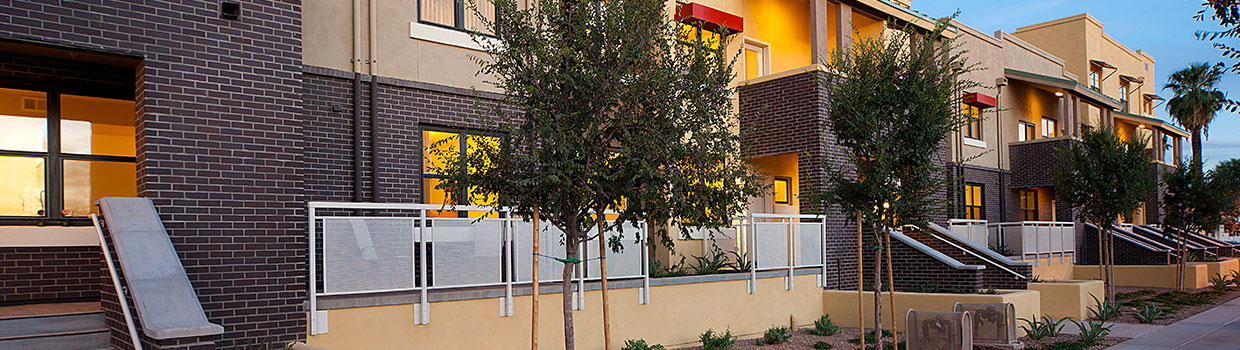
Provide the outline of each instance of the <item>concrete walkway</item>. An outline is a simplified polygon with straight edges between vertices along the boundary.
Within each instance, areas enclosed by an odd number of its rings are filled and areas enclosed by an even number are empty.
[[[1118,350],[1209,349],[1240,349],[1240,299],[1235,299],[1226,303],[1175,323],[1147,331],[1129,340],[1109,348]],[[1115,336],[1127,336],[1113,332]]]
[[[1107,323],[1112,327],[1109,336],[1127,338],[1136,338],[1150,332],[1163,328],[1164,326],[1159,325],[1141,324],[1113,323]],[[1062,333],[1067,334],[1079,334],[1079,329],[1077,325],[1070,321],[1065,321]]]

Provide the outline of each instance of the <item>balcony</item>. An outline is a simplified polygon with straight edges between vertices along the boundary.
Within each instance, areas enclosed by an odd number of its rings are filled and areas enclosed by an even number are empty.
[[[1052,264],[1052,258],[1058,257],[1061,264],[1068,260],[1068,256],[1075,256],[1075,224],[1070,222],[1032,221],[997,223],[989,223],[984,220],[964,220],[956,219],[949,221],[949,230],[955,235],[984,247],[995,247],[1002,246],[1009,250],[1009,257],[1021,260],[1032,260],[1035,265],[1039,265],[1042,258],[1046,258],[1046,264]]]
[[[1055,169],[1060,165],[1059,150],[1075,140],[1068,137],[1056,137],[1009,143],[1010,167],[1012,173],[1011,188],[1054,187],[1053,178]]]

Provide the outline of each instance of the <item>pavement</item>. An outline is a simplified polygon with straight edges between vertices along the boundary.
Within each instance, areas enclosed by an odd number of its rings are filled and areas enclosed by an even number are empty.
[[[1205,350],[1218,349],[1240,349],[1240,299],[1235,299],[1180,321],[1164,326],[1128,324],[1116,324],[1110,335],[1121,337],[1131,337],[1132,339],[1108,348],[1114,350],[1156,350],[1179,349]],[[1064,328],[1065,333],[1076,333],[1077,329],[1073,323]]]

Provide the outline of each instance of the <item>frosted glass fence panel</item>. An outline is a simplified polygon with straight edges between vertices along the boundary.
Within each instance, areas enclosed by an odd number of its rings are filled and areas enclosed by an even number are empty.
[[[533,227],[532,222],[516,221],[514,233],[516,265],[516,282],[532,282],[532,270],[533,242],[531,234]],[[553,257],[562,258],[567,256],[566,250],[563,244],[563,234],[561,230],[547,222],[541,222],[539,226],[540,232],[540,254]],[[539,275],[540,282],[553,282],[562,280],[563,263],[544,257],[539,257]]]
[[[415,288],[414,257],[413,253],[415,234],[414,221],[407,219],[323,219],[323,292],[328,294],[409,289]]]
[[[612,250],[610,243],[608,243],[607,259],[608,279],[614,279],[642,277],[642,255],[643,243],[637,239],[642,235],[639,227],[629,225],[621,231],[613,230],[606,231],[609,242],[612,237],[620,237],[622,250],[618,253]],[[586,274],[587,279],[601,279],[600,268],[601,264],[600,260],[596,259],[599,255],[599,243],[596,239],[586,243],[586,258],[590,259],[586,265],[587,269]]]
[[[796,253],[795,260],[795,265],[799,267],[821,265],[822,263],[822,250],[824,246],[822,241],[823,229],[822,224],[816,223],[798,223],[793,225],[796,239],[795,249]]]
[[[503,284],[504,229],[505,219],[488,219],[477,222],[473,219],[462,219],[440,219],[428,220],[430,233],[432,268],[435,273],[431,276],[433,280],[431,288],[490,285]]]
[[[786,268],[788,265],[788,233],[789,225],[786,223],[766,223],[761,222],[753,224],[756,226],[756,232],[757,256],[756,260],[758,269]]]

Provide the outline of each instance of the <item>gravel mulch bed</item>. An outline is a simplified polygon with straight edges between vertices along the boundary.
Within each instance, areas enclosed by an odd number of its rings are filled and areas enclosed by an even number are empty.
[[[815,335],[808,333],[808,328],[797,329],[792,335],[788,342],[772,345],[757,346],[755,342],[762,335],[751,336],[737,340],[732,350],[787,350],[814,349],[813,345],[820,341],[826,342],[833,345],[833,350],[842,349],[856,349],[860,347],[858,344],[852,344],[847,341],[858,337],[859,330],[856,328],[849,328],[841,327],[834,335],[825,337]],[[701,345],[691,347],[677,348],[683,350],[702,349]],[[903,341],[903,332],[898,335]],[[890,344],[890,338],[885,338],[886,342]],[[872,344],[867,343],[867,346]]]
[[[1080,338],[1076,335],[1066,334],[1062,334],[1054,337],[1047,337],[1034,341],[1026,337],[1019,340],[1025,344],[1026,349],[1043,349],[1052,344],[1063,342],[1077,342]],[[1091,350],[1100,349],[1104,349],[1127,340],[1130,338],[1108,337],[1087,348]],[[975,346],[975,349],[981,350],[984,349],[992,349],[989,347]]]
[[[1154,299],[1160,294],[1173,291],[1173,289],[1134,287],[1116,287],[1117,301],[1124,311],[1121,316],[1107,322],[1141,324],[1134,315],[1140,305],[1149,302],[1158,302]],[[1220,293],[1213,301],[1198,305],[1169,305],[1163,302],[1158,305],[1175,309],[1165,311],[1163,317],[1155,320],[1152,324],[1159,325],[1167,325],[1184,319],[1219,305],[1240,297],[1240,288],[1230,286],[1224,293]],[[1208,292],[1213,288],[1205,288],[1196,290],[1189,290],[1185,293],[1201,293]],[[1123,293],[1138,296],[1122,299]]]

